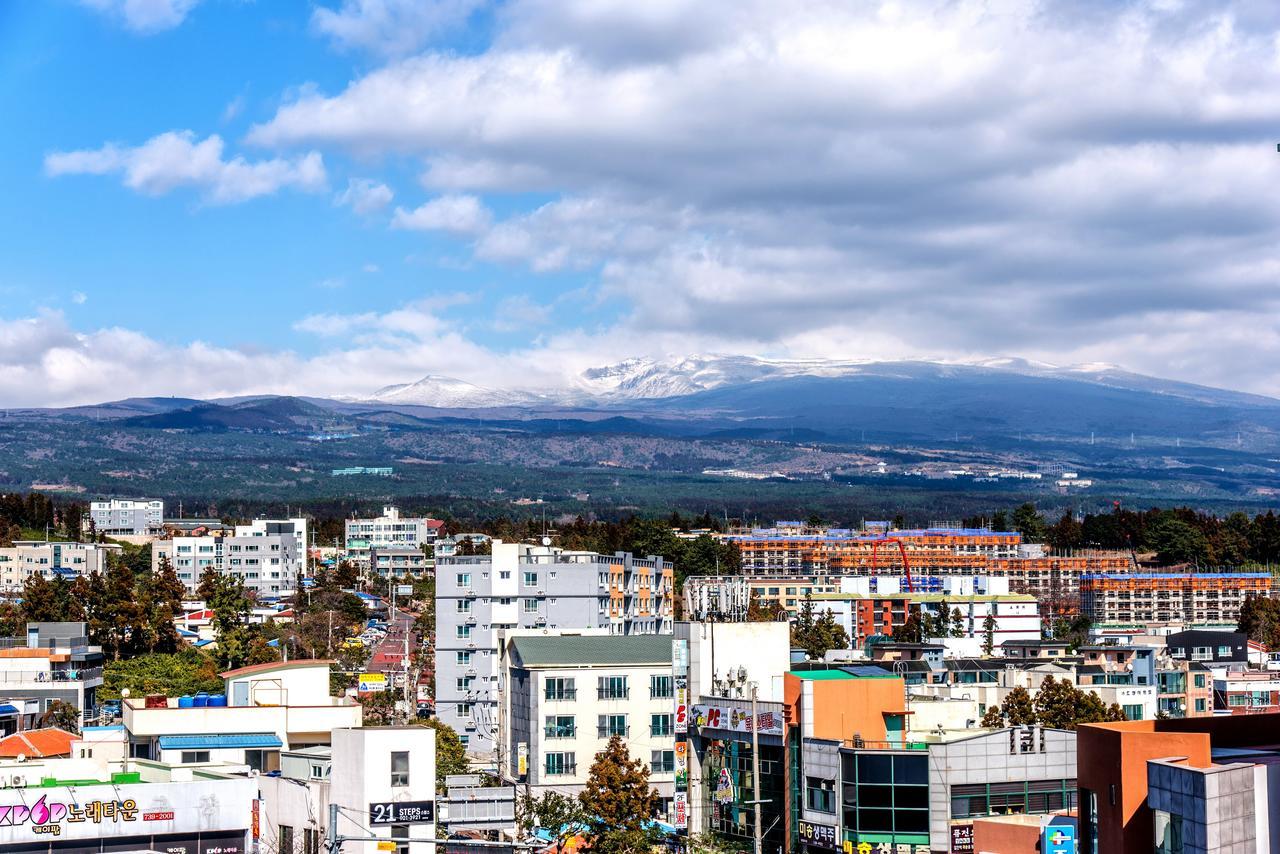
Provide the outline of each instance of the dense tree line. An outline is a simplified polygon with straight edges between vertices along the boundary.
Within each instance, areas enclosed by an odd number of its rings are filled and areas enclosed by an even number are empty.
[[[16,540],[22,539],[25,531],[43,536],[47,530],[51,536],[79,540],[81,536],[81,525],[85,509],[83,503],[71,501],[58,501],[44,494],[33,492],[29,493],[0,493],[0,546],[9,546]]]
[[[1124,549],[1154,554],[1161,565],[1187,564],[1206,567],[1280,563],[1280,517],[1273,511],[1251,516],[1237,511],[1224,518],[1187,508],[1132,510],[1117,507],[1110,513],[1085,515],[1080,520],[1068,512],[1050,521],[1029,502],[1009,512],[999,511],[988,517],[975,516],[964,519],[966,526],[989,526],[996,530],[1018,531],[1027,542],[1044,543],[1057,550],[1087,548]]]

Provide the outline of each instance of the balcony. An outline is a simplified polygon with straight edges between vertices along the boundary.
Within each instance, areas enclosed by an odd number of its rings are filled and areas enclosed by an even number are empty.
[[[362,708],[358,702],[345,698],[325,697],[322,702],[304,706],[270,705],[179,708],[177,698],[167,698],[163,707],[146,708],[146,698],[130,698],[124,701],[122,710],[124,727],[135,737],[168,735],[173,733],[196,734],[259,732],[274,732],[288,745],[291,734],[328,733],[337,728],[359,727],[362,723]]]
[[[577,693],[576,689],[571,688],[555,692],[547,691],[544,696],[544,701],[576,701],[577,697]]]
[[[562,765],[548,766],[544,769],[544,776],[572,776],[576,775],[576,762]]]
[[[624,689],[620,692],[606,689],[597,689],[597,700],[624,700],[629,699],[629,689]]]
[[[544,728],[544,738],[549,739],[567,739],[576,737],[576,726],[548,726]]]
[[[101,684],[103,670],[100,666],[91,668],[50,670],[0,670],[0,686],[11,689],[19,685],[43,685],[53,683],[68,683],[77,682]]]
[[[609,726],[601,726],[597,728],[597,738],[604,739],[610,738],[616,735],[622,737],[629,737],[630,726],[619,727]]]

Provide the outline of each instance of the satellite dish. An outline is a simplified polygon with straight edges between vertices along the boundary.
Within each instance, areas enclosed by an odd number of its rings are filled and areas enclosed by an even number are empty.
[[[121,690],[121,694],[122,698],[128,698],[130,695],[130,689],[126,687]]]
[[[551,546],[551,537],[543,536],[540,543],[544,546]]]

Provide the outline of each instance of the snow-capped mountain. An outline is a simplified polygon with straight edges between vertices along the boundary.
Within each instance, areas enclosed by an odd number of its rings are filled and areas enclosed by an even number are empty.
[[[383,403],[427,406],[443,408],[477,408],[519,405],[534,402],[538,396],[522,392],[491,389],[453,378],[434,375],[428,375],[414,382],[386,386],[372,393],[367,399]]]
[[[935,361],[915,360],[893,361],[801,359],[770,359],[737,355],[701,354],[661,358],[637,358],[586,370],[568,388],[509,390],[487,388],[449,377],[428,376],[412,383],[387,386],[371,394],[368,400],[386,403],[423,405],[444,408],[473,408],[538,405],[613,406],[629,403],[656,402],[719,390],[752,389],[786,380],[806,378],[829,380],[882,380],[912,384],[930,381],[972,382],[981,378],[1028,377],[1177,397],[1217,405],[1276,406],[1275,399],[1140,375],[1109,364],[1095,363],[1064,367],[1017,358]]]

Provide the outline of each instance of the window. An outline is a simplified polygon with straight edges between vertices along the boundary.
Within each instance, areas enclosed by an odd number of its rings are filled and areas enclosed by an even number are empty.
[[[539,603],[537,599],[529,598],[522,599],[522,606],[524,613],[536,613],[539,609]]]
[[[674,750],[656,750],[651,752],[651,773],[674,773]]]
[[[1229,658],[1231,655],[1231,646],[1223,645],[1217,647],[1216,655],[1220,658]]]
[[[471,637],[472,626],[468,625],[460,625],[456,627],[457,637],[461,639],[467,639]]]
[[[206,763],[210,761],[210,751],[206,750],[201,750],[197,751],[182,751],[181,756],[181,764]]]
[[[527,571],[523,573],[523,585],[531,587],[536,587],[538,584],[538,573]]]
[[[1183,820],[1181,816],[1156,809],[1153,813],[1153,825],[1155,833],[1155,854],[1183,854],[1184,850],[1183,825]]]
[[[571,752],[557,752],[545,754],[544,772],[547,776],[566,775],[571,775],[576,773],[575,753]]]
[[[1206,678],[1204,674],[1200,673],[1194,675],[1194,684],[1196,688],[1202,688],[1206,687]]]
[[[286,825],[279,825],[279,845],[278,849],[281,854],[293,854],[294,850],[294,846],[293,827]]]
[[[456,577],[457,579],[457,585],[460,587],[467,587],[471,586],[471,573],[458,573]]]
[[[650,735],[654,737],[666,736],[670,736],[673,731],[672,714],[651,714]]]
[[[458,692],[470,692],[475,677],[467,676],[462,677],[456,677],[455,682],[455,687]]]
[[[325,779],[327,775],[325,766],[321,764],[311,764],[310,769],[310,779],[319,780]]]
[[[668,675],[655,675],[650,677],[650,699],[669,699],[673,697],[672,688],[672,677]]]
[[[467,718],[472,716],[472,704],[468,703],[460,703],[456,705],[455,710],[456,714],[460,717]]]
[[[391,780],[390,785],[393,787],[407,787],[409,784],[409,753],[406,751],[393,751],[391,754]]]
[[[1127,719],[1132,721],[1137,720],[1142,720],[1143,716],[1143,706],[1140,704],[1124,704],[1123,709]]]
[[[456,663],[459,665],[469,665],[471,662],[472,653],[469,651],[456,651]]]
[[[456,609],[458,613],[470,613],[472,610],[472,601],[468,599],[461,599],[456,601]]]
[[[598,738],[608,738],[616,735],[626,737],[628,734],[627,718],[625,714],[598,715]]]
[[[304,849],[303,854],[318,854],[319,848],[319,834],[318,830],[310,828],[304,828]]]
[[[549,700],[576,700],[575,678],[552,677],[545,680],[544,699]]]
[[[806,793],[806,805],[808,809],[821,812],[835,814],[835,784],[833,780],[810,777],[805,777]]]
[[[598,699],[628,699],[627,676],[610,676],[608,677],[598,677]]]
[[[1196,712],[1201,713],[1206,712],[1206,700],[1203,698],[1197,698],[1194,702],[1194,707]]]
[[[571,715],[552,715],[545,718],[544,736],[549,739],[566,738],[573,738],[576,734],[575,718]]]
[[[409,825],[390,825],[390,834],[391,838],[397,840],[395,843],[395,854],[409,854],[409,842],[399,841],[409,839]]]

